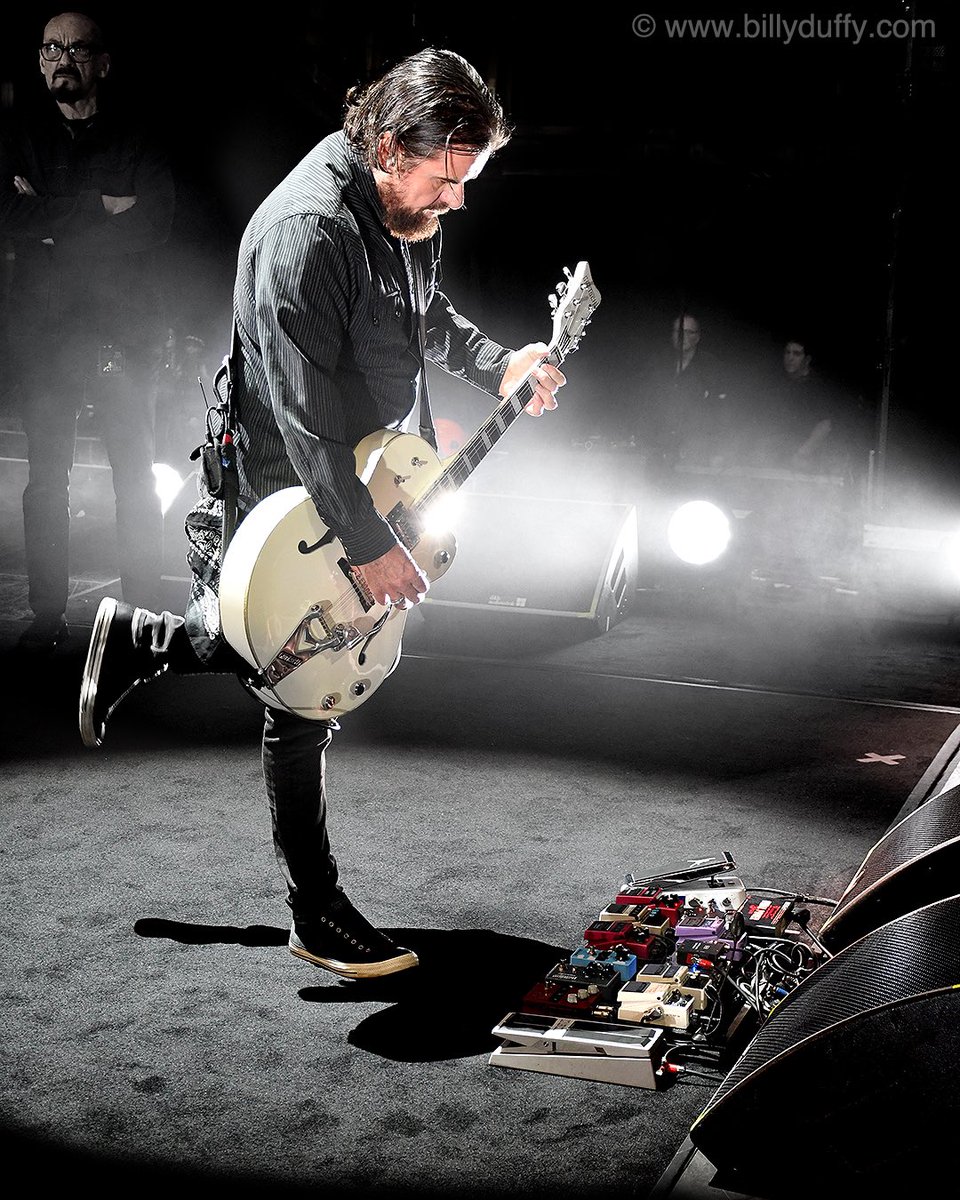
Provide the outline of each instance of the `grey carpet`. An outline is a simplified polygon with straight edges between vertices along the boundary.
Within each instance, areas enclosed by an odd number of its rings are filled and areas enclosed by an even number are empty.
[[[7,702],[3,798],[4,960],[3,1103],[9,1160],[116,1195],[153,1183],[191,1194],[280,1194],[287,1187],[318,1192],[581,1194],[583,1178],[616,1195],[643,1197],[659,1178],[713,1085],[693,1079],[656,1093],[492,1068],[490,1030],[609,900],[622,874],[706,850],[731,849],[749,883],[837,895],[955,728],[957,712],[604,677],[545,659],[487,664],[412,652],[389,683],[345,724],[330,753],[331,828],[349,889],[365,911],[422,954],[418,975],[364,985],[343,984],[294,960],[285,949],[286,912],[272,855],[258,759],[259,707],[230,678],[164,678],[138,691],[117,714],[102,752],[84,752],[73,730],[79,655],[76,647]],[[855,761],[868,751],[906,754],[897,768]]]

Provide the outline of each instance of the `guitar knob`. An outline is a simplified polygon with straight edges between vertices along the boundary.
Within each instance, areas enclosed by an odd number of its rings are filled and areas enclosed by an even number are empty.
[[[450,555],[448,551],[444,549],[439,549],[434,556],[434,563],[436,567],[444,566],[450,562]]]
[[[339,698],[336,694],[327,694],[322,699],[320,703],[321,710],[329,711],[335,707]]]
[[[350,691],[353,696],[358,697],[362,696],[367,691],[367,684],[363,681],[355,681],[350,687]]]

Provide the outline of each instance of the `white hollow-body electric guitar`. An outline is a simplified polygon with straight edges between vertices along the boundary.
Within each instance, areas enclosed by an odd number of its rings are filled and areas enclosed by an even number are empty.
[[[398,663],[407,609],[374,603],[347,560],[341,543],[324,523],[304,487],[291,487],[269,495],[256,505],[237,528],[224,557],[219,588],[223,635],[251,668],[246,684],[263,703],[309,719],[330,720],[356,708],[373,694]],[[434,533],[430,515],[461,486],[529,403],[534,390],[528,374],[513,393],[499,404],[476,434],[452,457],[444,461],[422,437],[385,429],[364,438],[355,449],[358,475],[367,486],[378,512],[387,520],[431,584],[449,569],[456,551],[456,537],[446,528]],[[554,332],[544,360],[558,366],[575,349],[601,298],[583,261],[550,296]]]

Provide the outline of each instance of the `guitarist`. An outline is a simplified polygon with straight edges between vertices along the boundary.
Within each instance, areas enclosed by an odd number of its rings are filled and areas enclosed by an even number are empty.
[[[554,408],[564,374],[542,360],[548,347],[537,342],[514,352],[492,341],[456,312],[440,290],[440,217],[464,206],[465,188],[510,136],[501,107],[472,66],[453,52],[427,49],[405,59],[366,89],[348,94],[345,126],[319,143],[261,204],[242,237],[234,296],[236,339],[231,361],[242,509],[280,488],[303,484],[377,603],[409,606],[420,602],[429,584],[355,475],[353,447],[366,435],[384,427],[403,427],[412,414],[424,358],[492,395],[508,396],[531,371],[531,415]],[[323,757],[337,723],[306,720],[266,706],[262,762],[276,850],[293,916],[289,946],[294,955],[347,978],[371,978],[414,967],[418,957],[370,925],[345,894],[327,834]],[[186,619],[104,599],[93,629],[81,694],[81,733],[87,746],[101,746],[108,717],[133,686],[169,668],[182,673],[223,668],[225,646],[217,642],[218,615],[209,602],[188,604]],[[415,299],[419,294],[425,320],[420,321]]]

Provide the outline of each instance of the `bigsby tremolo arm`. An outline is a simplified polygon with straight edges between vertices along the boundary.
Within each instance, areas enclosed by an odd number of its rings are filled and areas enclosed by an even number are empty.
[[[323,604],[313,604],[278,650],[272,660],[262,668],[259,677],[264,684],[275,685],[317,654],[329,650],[336,652],[347,648],[362,636],[355,626],[348,624],[330,625]]]
[[[369,629],[362,630],[352,623],[329,624],[329,611],[320,603],[312,605],[273,657],[250,682],[255,686],[274,686],[316,655],[327,651],[338,652],[349,649],[361,641],[367,640],[379,630],[392,611],[389,607]]]

